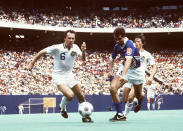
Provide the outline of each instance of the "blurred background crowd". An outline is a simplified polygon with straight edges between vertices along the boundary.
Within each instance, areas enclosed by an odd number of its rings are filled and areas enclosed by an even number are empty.
[[[63,27],[67,27],[88,28],[110,28],[120,26],[122,26],[126,28],[176,28],[183,27],[183,15],[182,10],[178,11],[161,10],[151,10],[145,11],[147,12],[137,10],[131,11],[124,11],[119,13],[117,12],[106,12],[102,11],[98,12],[92,12],[86,13],[80,12],[76,13],[75,11],[63,10],[65,11],[61,10],[37,9],[18,9],[2,8],[1,6],[0,11],[0,21],[6,22],[10,22],[23,24],[38,25],[52,26]]]
[[[25,51],[21,52],[15,51],[9,51],[1,48],[0,53],[0,95],[23,95],[34,94],[45,95],[60,94],[56,87],[52,81],[52,77],[51,75],[53,68],[53,57],[49,56],[42,57],[35,65],[33,71],[27,71],[26,68],[33,57],[38,52],[32,51]],[[108,63],[111,52],[109,51],[102,51],[88,50],[87,53],[87,58],[86,62],[82,62],[82,61],[78,59],[75,64],[73,71],[77,80],[81,82],[83,90],[86,94],[109,94],[109,89],[110,83],[107,76],[108,70]],[[176,94],[183,94],[183,51],[178,52],[174,50],[164,50],[160,51],[156,51],[152,53],[156,61],[157,66],[158,70],[157,71],[156,77],[161,82],[153,81],[153,85],[156,89],[156,93],[160,92],[163,94],[167,94],[171,95]],[[120,59],[116,59],[116,63],[114,68],[116,72],[121,63]]]
[[[0,0],[0,23],[12,23],[33,25],[35,26],[35,30],[11,28],[9,27],[1,27],[0,34],[1,39],[0,44],[0,95],[25,95],[32,94],[45,95],[60,94],[56,87],[52,81],[53,58],[49,56],[42,57],[35,65],[32,72],[25,69],[38,51],[35,51],[50,45],[63,42],[63,32],[42,30],[36,30],[36,25],[37,26],[64,27],[87,28],[104,28],[108,29],[120,26],[126,28],[138,29],[145,28],[157,28],[157,32],[155,33],[151,32],[145,33],[147,40],[147,48],[152,54],[156,61],[157,67],[156,80],[152,82],[157,94],[159,91],[163,94],[183,94],[183,63],[182,32],[174,32],[173,29],[178,28],[183,28],[183,2],[179,0],[166,0],[168,1],[160,0],[127,0],[129,1],[121,0],[120,1],[114,0],[99,0],[95,1],[87,0],[55,0],[51,1],[39,0],[31,0],[27,1],[23,0],[16,1],[6,0]],[[110,49],[111,49],[113,41],[112,34],[105,32],[101,33],[85,32],[87,33],[80,32],[76,40],[76,43],[87,42],[87,59],[85,63],[78,59],[75,64],[73,71],[77,80],[81,82],[83,90],[86,94],[110,94],[109,89],[110,83],[107,76],[108,72],[108,63],[111,53]],[[159,28],[169,28],[171,32],[158,32]],[[116,59],[115,70],[116,71],[121,63],[121,59]],[[136,33],[128,33],[129,38],[133,38]],[[155,48],[151,52],[150,48]],[[144,32],[137,32],[140,34]]]

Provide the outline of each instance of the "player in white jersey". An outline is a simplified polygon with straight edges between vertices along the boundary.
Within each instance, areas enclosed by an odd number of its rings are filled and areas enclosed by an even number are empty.
[[[66,111],[66,104],[74,98],[74,96],[75,94],[80,104],[81,103],[85,101],[85,100],[81,87],[81,86],[78,81],[75,80],[74,75],[72,72],[74,63],[76,58],[79,57],[83,60],[85,60],[86,43],[83,43],[81,46],[81,51],[80,49],[75,43],[74,45],[75,39],[75,35],[76,35],[75,31],[71,30],[67,30],[64,35],[64,43],[59,44],[48,47],[40,51],[33,59],[33,61],[29,64],[28,68],[30,71],[33,67],[36,61],[42,56],[46,54],[49,54],[54,56],[54,68],[52,76],[53,77],[53,81],[57,86],[58,90],[62,92],[64,96],[62,98],[61,102],[59,106],[60,106],[61,115],[65,118],[68,118],[68,115]],[[83,117],[82,120],[84,122],[93,122],[89,116],[85,116],[87,117]]]
[[[156,72],[156,68],[155,61],[151,54],[145,50],[144,51],[143,46],[145,43],[145,36],[141,35],[137,35],[135,38],[135,44],[138,49],[140,54],[142,67],[144,68],[144,78],[145,76],[145,72],[147,69],[147,65],[151,65],[151,73],[149,78],[145,80],[147,85],[151,85],[152,83],[153,78]],[[126,110],[122,113],[126,116],[127,116],[129,112],[130,112],[133,106],[133,101],[135,97],[134,88],[130,83],[127,83],[123,86],[125,87],[124,91],[126,95],[123,95],[124,99],[124,102],[126,102],[125,109]]]
[[[146,85],[147,95],[147,108],[149,112],[150,110],[150,102],[152,102],[152,109],[155,110],[155,89],[153,85]]]
[[[23,114],[24,110],[24,108],[22,104],[19,104],[17,108],[18,108],[19,114]]]

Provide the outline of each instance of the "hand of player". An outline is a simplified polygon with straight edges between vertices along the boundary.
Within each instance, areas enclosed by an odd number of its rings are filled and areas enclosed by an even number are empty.
[[[127,81],[125,77],[126,76],[121,76],[120,79],[119,79],[121,84],[124,85]]]
[[[83,42],[81,46],[81,50],[84,51],[86,51],[86,42]]]
[[[147,85],[151,85],[152,83],[152,79],[150,78],[148,78],[146,82]]]

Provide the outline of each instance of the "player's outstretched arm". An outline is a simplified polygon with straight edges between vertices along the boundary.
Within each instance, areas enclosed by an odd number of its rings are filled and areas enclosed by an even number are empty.
[[[38,53],[37,54],[33,59],[28,66],[28,70],[32,70],[33,67],[37,60],[42,56],[48,53],[46,52],[48,51],[42,50]]]
[[[152,66],[151,64],[152,70],[151,74],[146,83],[147,85],[151,85],[152,83],[152,81],[156,72],[157,68],[155,64],[153,64]]]
[[[84,41],[81,46],[82,56],[81,54],[81,58],[84,62],[86,59],[86,43]]]

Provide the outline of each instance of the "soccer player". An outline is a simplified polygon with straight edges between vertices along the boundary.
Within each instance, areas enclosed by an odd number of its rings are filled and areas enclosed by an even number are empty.
[[[135,46],[133,42],[126,37],[126,34],[124,29],[122,28],[116,28],[113,33],[114,37],[116,43],[112,52],[112,57],[109,63],[109,72],[108,77],[110,77],[115,76],[110,85],[110,92],[117,112],[115,116],[109,120],[112,122],[117,121],[122,121],[126,120],[126,118],[122,113],[122,106],[119,95],[118,94],[118,89],[122,86],[128,81],[128,83],[130,83],[134,86],[135,94],[138,100],[138,106],[137,104],[134,110],[136,113],[139,109],[140,110],[143,97],[142,94],[142,85],[144,82],[144,78],[143,71],[140,65],[140,55],[138,50]],[[119,53],[124,59],[116,75],[113,74],[114,61],[116,57]]]
[[[0,113],[1,115],[5,114],[7,109],[5,105],[3,104],[1,104],[0,109]]]
[[[143,46],[145,45],[145,36],[141,35],[137,35],[135,38],[135,44],[138,49],[140,53],[141,66],[144,68],[143,73],[145,79],[145,72],[147,69],[147,65],[150,65],[151,67],[151,72],[150,76],[146,81],[146,85],[150,86],[152,83],[153,78],[156,72],[156,68],[155,61],[151,54],[148,51],[144,50]],[[123,113],[126,117],[131,110],[133,106],[133,102],[135,97],[134,88],[131,84],[126,84],[128,85],[123,85],[126,87],[124,91],[128,95],[124,96],[124,101],[128,101],[127,102],[125,106],[125,111]]]
[[[75,94],[80,104],[81,103],[85,101],[85,100],[81,87],[81,86],[78,81],[75,80],[74,75],[72,72],[74,63],[76,58],[79,57],[83,60],[85,60],[86,43],[83,43],[81,46],[81,51],[80,49],[75,43],[74,45],[76,35],[75,31],[71,30],[67,30],[64,35],[64,43],[59,44],[48,47],[42,50],[34,57],[32,62],[29,64],[28,68],[30,71],[33,67],[36,61],[42,56],[46,54],[54,55],[54,68],[52,76],[53,77],[53,81],[57,86],[58,90],[60,90],[63,94],[64,95],[59,106],[60,106],[61,115],[65,118],[68,118],[68,115],[66,111],[66,104],[74,98],[74,96]],[[89,116],[85,116],[87,117],[83,117],[82,120],[84,122],[93,122]]]
[[[157,101],[158,106],[158,110],[160,110],[160,109],[161,104],[163,104],[163,98],[161,93],[159,93],[157,97],[155,99],[156,103]]]
[[[150,85],[148,85],[146,86],[147,94],[147,110],[150,111],[150,104],[152,101],[152,109],[155,110],[155,91],[154,86]]]
[[[22,104],[19,104],[18,107],[19,114],[23,114],[24,110],[24,108]]]

